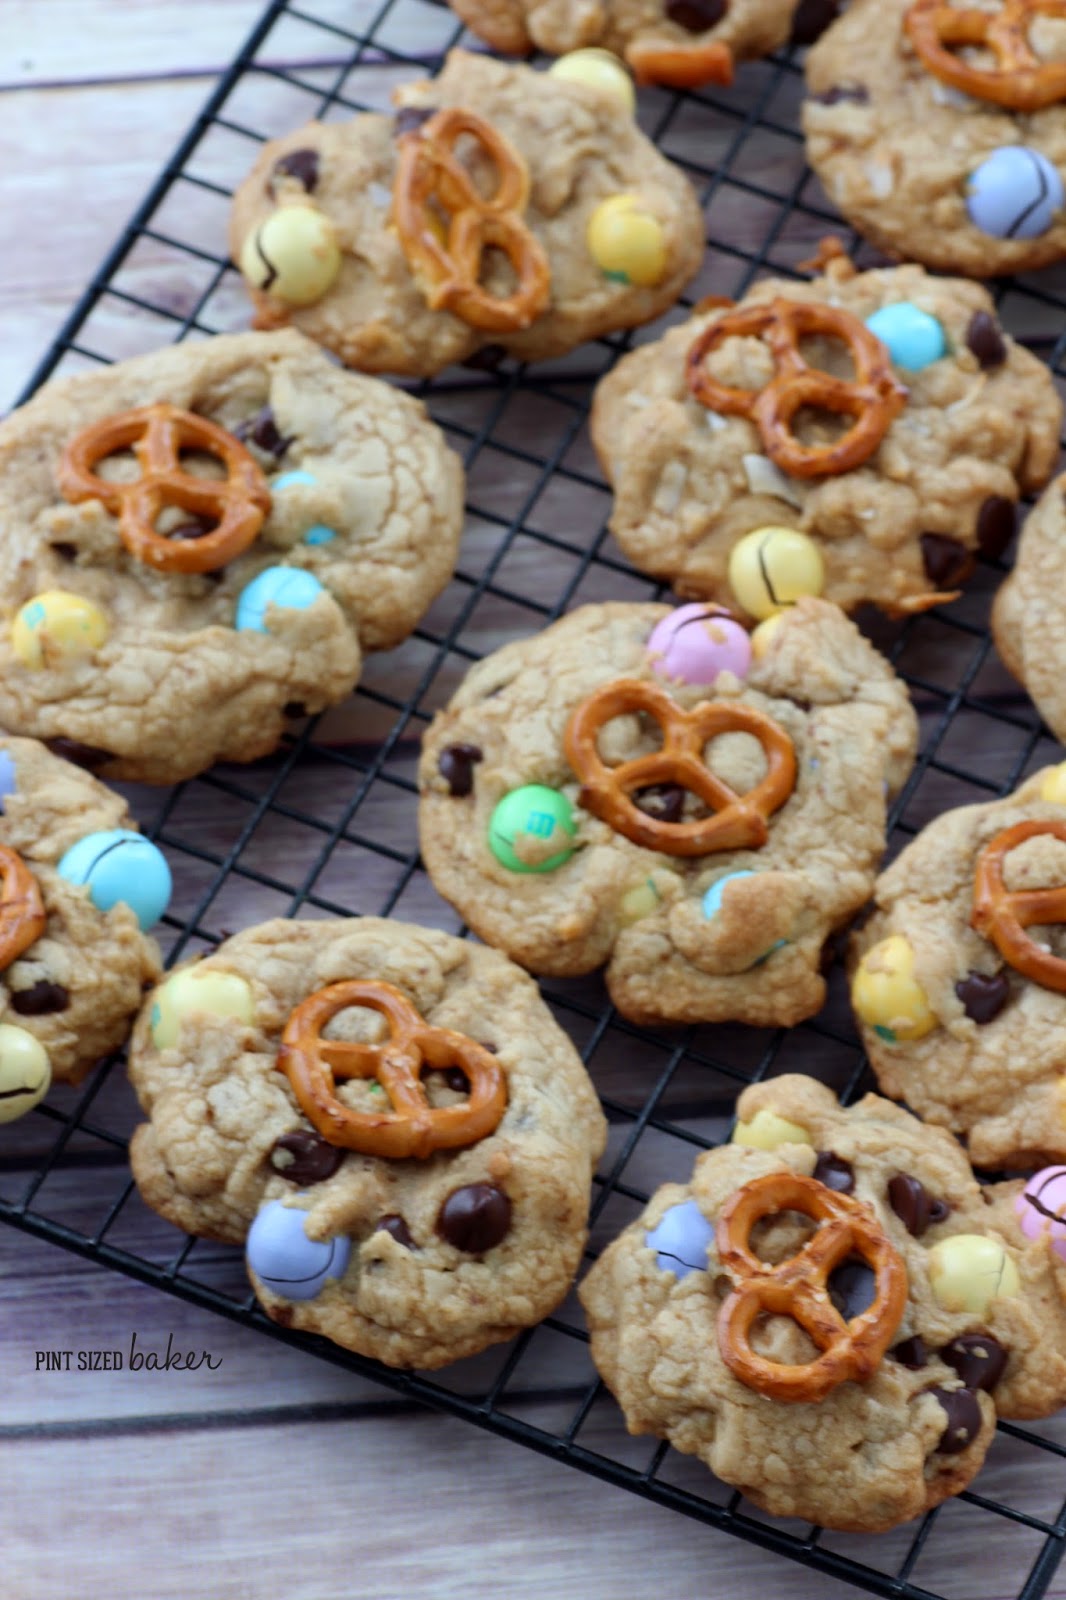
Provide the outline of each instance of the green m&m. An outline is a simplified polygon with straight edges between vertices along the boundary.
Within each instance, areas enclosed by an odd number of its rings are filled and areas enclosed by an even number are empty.
[[[494,808],[488,830],[489,847],[498,861],[510,871],[521,873],[537,873],[550,871],[564,864],[574,852],[575,846],[570,842],[577,830],[569,800],[560,792],[543,785],[534,784],[521,787],[504,796]]]

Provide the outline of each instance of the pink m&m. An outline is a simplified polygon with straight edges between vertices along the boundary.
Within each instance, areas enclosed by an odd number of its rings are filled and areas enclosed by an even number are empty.
[[[1066,1261],[1066,1166],[1044,1168],[1029,1179],[1024,1189],[1015,1200],[1015,1211],[1023,1233],[1029,1239],[1050,1238],[1053,1251],[1061,1258]]]
[[[695,602],[679,608],[658,623],[649,637],[646,648],[652,669],[659,675],[689,685],[712,686],[722,672],[728,671],[742,680],[750,668],[752,654],[750,639],[745,629],[721,608]]]

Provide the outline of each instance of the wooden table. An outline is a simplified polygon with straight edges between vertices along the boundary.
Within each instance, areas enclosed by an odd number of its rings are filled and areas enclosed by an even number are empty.
[[[473,1596],[646,1600],[647,1593],[726,1600],[839,1600],[855,1591],[448,1418],[417,1410],[370,1383],[15,1231],[0,1227],[0,1585],[6,1600],[45,1600],[94,1594],[132,1600],[253,1600],[277,1594],[288,1600]],[[86,282],[259,12],[259,0],[0,0],[0,150],[7,243],[0,265],[0,409],[10,405]],[[39,1351],[128,1351],[133,1336],[142,1350],[208,1352],[212,1361],[194,1372],[77,1371],[40,1370]],[[924,1583],[963,1595],[995,1595],[995,1553],[961,1546],[943,1569],[922,1572]],[[1066,1597],[1066,1576],[1049,1592]]]

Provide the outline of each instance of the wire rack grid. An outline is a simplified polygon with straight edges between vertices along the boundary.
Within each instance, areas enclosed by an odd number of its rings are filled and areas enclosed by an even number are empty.
[[[634,339],[605,338],[542,368],[453,371],[417,390],[466,462],[469,509],[459,572],[409,641],[369,667],[352,705],[303,726],[272,759],[247,768],[219,768],[170,791],[129,791],[136,813],[173,862],[177,892],[164,929],[171,961],[267,915],[395,915],[463,932],[422,871],[416,848],[414,772],[420,731],[475,660],[510,637],[528,635],[580,602],[661,595],[627,565],[605,531],[610,498],[583,429],[594,383]],[[128,1174],[126,1146],[138,1112],[117,1059],[0,1133],[0,1218],[18,1228],[385,1384],[413,1403],[427,1403],[869,1592],[904,1600],[1035,1600],[1047,1593],[1064,1547],[1066,1425],[1003,1425],[976,1486],[920,1522],[875,1540],[770,1519],[666,1444],[631,1439],[592,1367],[575,1297],[536,1330],[439,1375],[395,1372],[269,1322],[250,1296],[238,1252],[177,1236],[142,1205]],[[65,325],[30,385],[161,345],[247,326],[247,302],[224,247],[227,200],[263,140],[310,120],[385,108],[395,83],[433,72],[452,44],[474,44],[437,0],[273,0]],[[873,1085],[851,1023],[839,966],[823,1014],[790,1032],[719,1027],[656,1035],[631,1027],[612,1010],[598,979],[544,984],[545,998],[578,1045],[600,1091],[612,1133],[595,1185],[590,1256],[634,1216],[659,1181],[686,1174],[696,1153],[728,1135],[734,1098],[742,1084],[788,1070],[812,1071],[850,1100]],[[737,295],[766,271],[790,273],[839,222],[805,166],[798,124],[802,67],[794,50],[744,68],[735,88],[694,93],[641,92],[642,127],[692,177],[709,224],[707,262],[675,317],[705,293]],[[1003,564],[985,564],[960,602],[899,624],[871,615],[860,619],[908,682],[923,725],[922,755],[892,814],[893,851],[946,807],[1005,793],[1057,748],[991,651],[986,616]],[[1066,273],[996,285],[1002,320],[1061,373],[1066,347]],[[958,1540],[995,1550],[985,1590],[959,1589]],[[850,237],[859,264],[876,259]]]

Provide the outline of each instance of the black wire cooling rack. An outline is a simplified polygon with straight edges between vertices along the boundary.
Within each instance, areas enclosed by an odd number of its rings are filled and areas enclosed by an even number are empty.
[[[171,858],[178,893],[164,929],[171,959],[269,915],[393,914],[460,932],[453,913],[436,896],[417,858],[415,763],[419,733],[473,661],[508,638],[531,633],[582,601],[659,595],[622,559],[605,530],[610,500],[583,428],[594,383],[633,339],[617,336],[536,369],[454,370],[417,389],[467,464],[468,517],[459,572],[402,649],[371,662],[353,704],[295,733],[274,758],[247,768],[219,768],[173,790],[133,792],[134,809]],[[913,1525],[876,1539],[834,1534],[765,1517],[694,1462],[653,1441],[631,1439],[592,1369],[577,1301],[512,1343],[435,1376],[395,1372],[269,1322],[249,1294],[239,1252],[179,1238],[143,1206],[129,1178],[125,1146],[138,1114],[120,1065],[109,1061],[79,1090],[56,1091],[32,1116],[0,1131],[0,1218],[27,1232],[230,1318],[625,1488],[873,1593],[905,1600],[1036,1600],[1047,1592],[1066,1540],[1062,1420],[1027,1429],[1003,1423],[976,1487]],[[84,295],[30,384],[178,340],[247,326],[247,300],[224,251],[227,199],[263,140],[307,121],[385,108],[395,83],[432,73],[463,31],[435,0],[273,0]],[[596,1183],[590,1256],[621,1228],[662,1178],[686,1175],[698,1150],[727,1136],[735,1093],[747,1082],[787,1070],[813,1071],[849,1099],[871,1086],[836,968],[822,1015],[790,1032],[717,1027],[658,1035],[632,1028],[613,1012],[597,979],[545,984],[545,997],[580,1048],[603,1098],[612,1134]],[[790,273],[839,222],[805,166],[798,128],[802,78],[795,51],[742,68],[735,88],[691,94],[642,91],[641,126],[690,174],[706,207],[709,254],[685,305],[710,292],[735,296],[766,271]],[[1004,569],[985,565],[959,603],[896,625],[874,615],[860,619],[908,681],[924,728],[921,760],[893,812],[893,850],[946,807],[1007,793],[1029,769],[1062,755],[995,658],[987,632],[988,603]],[[996,285],[1002,320],[1059,373],[1066,348],[1066,272]],[[959,1545],[987,1551],[987,1588],[959,1587]],[[861,265],[876,258],[848,239]]]

